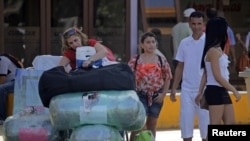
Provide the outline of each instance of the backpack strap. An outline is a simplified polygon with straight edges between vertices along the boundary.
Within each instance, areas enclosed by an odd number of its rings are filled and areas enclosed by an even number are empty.
[[[162,69],[163,64],[162,59],[160,55],[157,55],[160,62],[160,66]]]
[[[140,56],[141,55],[137,55],[135,62],[134,69],[134,71],[136,71],[137,63],[138,65],[138,60]],[[160,66],[162,69],[163,64],[161,56],[157,55],[160,62]]]
[[[135,61],[134,70],[135,72],[137,67],[139,57],[141,56],[139,55],[138,54]]]

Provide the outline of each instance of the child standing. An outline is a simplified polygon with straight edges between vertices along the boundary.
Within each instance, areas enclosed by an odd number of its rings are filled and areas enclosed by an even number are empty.
[[[164,100],[164,98],[169,88],[171,78],[172,80],[172,75],[170,67],[166,59],[154,53],[157,48],[157,43],[155,34],[151,32],[147,32],[142,35],[140,42],[140,46],[142,50],[142,54],[132,57],[128,63],[135,75],[136,81],[136,90],[140,100],[143,104],[146,110],[147,118],[145,125],[145,129],[150,130],[153,134],[155,138],[156,135],[156,128],[157,122]],[[139,131],[133,131],[130,137],[130,141],[134,141],[135,136]]]

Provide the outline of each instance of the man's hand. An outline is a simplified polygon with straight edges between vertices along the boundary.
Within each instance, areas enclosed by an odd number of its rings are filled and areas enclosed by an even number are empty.
[[[177,101],[176,96],[176,90],[171,90],[170,96],[170,100],[173,102],[176,102]]]

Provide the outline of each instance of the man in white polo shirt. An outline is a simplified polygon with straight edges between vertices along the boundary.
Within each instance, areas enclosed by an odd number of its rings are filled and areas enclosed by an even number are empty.
[[[207,135],[207,130],[209,122],[209,115],[208,111],[200,108],[195,102],[195,98],[198,92],[201,78],[203,73],[203,69],[201,69],[201,60],[203,52],[205,41],[205,33],[203,32],[204,22],[204,14],[200,12],[196,11],[191,13],[189,20],[189,25],[192,30],[192,35],[185,38],[181,41],[175,58],[178,62],[175,72],[174,77],[170,98],[174,103],[176,100],[176,90],[178,86],[181,79],[182,79],[180,101],[181,105],[180,112],[180,120],[181,136],[183,139],[183,141],[192,141],[194,125],[194,120],[196,115],[198,116],[198,120],[201,138],[202,138],[202,141],[206,141]]]
[[[17,59],[11,55],[7,54],[3,54],[1,55],[0,56],[0,125],[2,125],[4,120],[5,120],[7,115],[6,114],[6,102],[7,94],[15,92],[14,91],[14,82],[16,70],[18,68],[23,68],[23,66],[21,62]]]

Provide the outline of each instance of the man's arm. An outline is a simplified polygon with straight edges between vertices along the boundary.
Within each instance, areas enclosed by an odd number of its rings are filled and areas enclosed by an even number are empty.
[[[175,70],[173,82],[170,96],[171,101],[175,102],[176,100],[176,96],[175,98],[176,93],[176,89],[177,89],[182,78],[184,65],[184,62],[178,62],[177,66]]]
[[[170,40],[171,42],[170,43],[172,56],[174,57],[174,48],[173,37],[172,35]]]
[[[0,76],[0,84],[4,84],[6,81],[6,76]]]
[[[235,46],[233,45],[230,46],[230,51],[232,55],[233,59],[233,63],[236,64],[237,61],[235,53]]]
[[[250,31],[249,31],[246,37],[246,41],[245,44],[248,52],[249,48],[250,36]]]
[[[241,38],[241,37],[240,33],[238,33],[235,35],[237,40],[241,46],[242,48],[243,46],[243,50],[246,51],[247,51],[246,45],[245,44]]]
[[[232,55],[233,59],[233,63],[236,64],[237,59],[236,58],[235,49],[236,41],[233,30],[228,26],[227,33],[228,31],[228,37],[230,41],[230,51]]]

